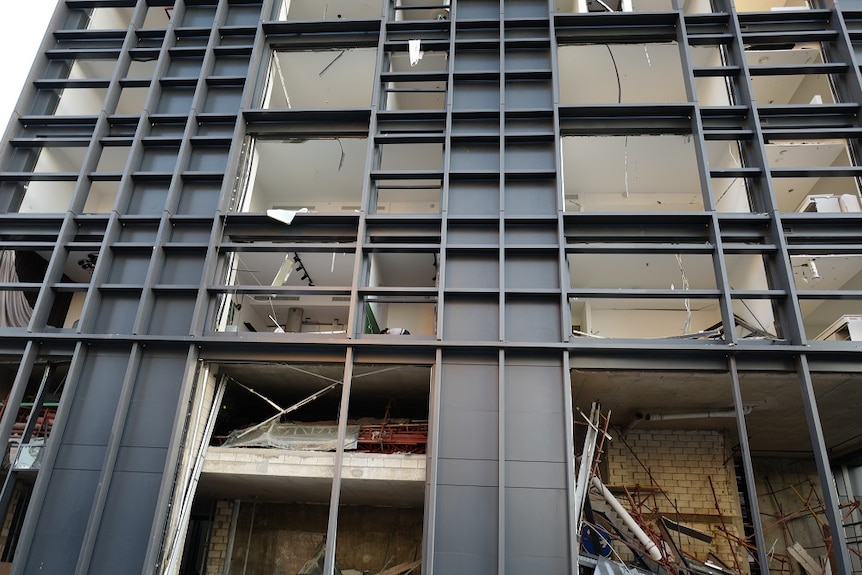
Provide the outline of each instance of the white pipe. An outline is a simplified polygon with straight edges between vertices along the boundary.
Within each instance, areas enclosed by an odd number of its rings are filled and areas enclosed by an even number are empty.
[[[621,518],[626,525],[645,548],[650,557],[656,561],[662,561],[662,555],[658,547],[635,521],[628,512],[602,483],[600,479],[594,476],[592,479],[593,486],[597,489],[607,502]]]
[[[670,414],[646,413],[637,412],[631,420],[624,426],[623,430],[628,431],[632,429],[642,421],[665,421],[695,419],[726,418],[730,418],[735,417],[736,413],[733,409],[723,409],[719,410],[709,410],[701,412],[693,412]],[[752,406],[745,406],[742,411],[743,415],[748,415],[752,410]]]
[[[693,419],[726,418],[732,418],[736,416],[735,410],[731,409],[725,409],[721,410],[711,410],[700,412],[665,414],[650,413],[644,414],[637,414],[637,416],[647,421],[663,421]],[[743,408],[743,414],[746,415],[750,413],[752,409],[750,405]]]

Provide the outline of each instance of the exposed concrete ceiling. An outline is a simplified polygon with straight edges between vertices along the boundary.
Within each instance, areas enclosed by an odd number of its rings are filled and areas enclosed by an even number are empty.
[[[600,401],[603,411],[611,413],[611,425],[622,428],[631,422],[637,413],[668,414],[693,414],[711,411],[732,409],[733,403],[729,375],[725,373],[678,371],[660,371],[572,370],[572,391],[574,407],[588,413],[593,401]],[[751,449],[757,455],[779,454],[811,457],[811,447],[798,380],[795,373],[763,372],[742,372],[740,378],[743,405],[751,410],[745,419]],[[832,373],[814,373],[813,377],[815,393],[827,448],[834,459],[862,448],[862,428],[858,424],[859,410],[862,405],[862,374]],[[639,421],[636,429],[720,430],[728,432],[734,443],[739,442],[735,418],[693,418],[667,421]]]

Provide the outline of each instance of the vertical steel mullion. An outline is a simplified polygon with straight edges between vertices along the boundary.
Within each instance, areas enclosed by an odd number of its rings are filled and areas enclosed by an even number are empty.
[[[429,405],[429,434],[427,439],[425,463],[426,467],[425,490],[424,534],[422,549],[422,572],[434,575],[434,559],[436,520],[439,443],[440,417],[442,386],[442,350],[438,347],[435,352],[435,362],[433,366],[430,384]]]
[[[52,363],[47,363],[41,381],[26,421],[21,437],[20,445],[22,445],[30,439],[38,418],[38,412],[41,410],[44,403],[44,394],[46,385],[52,370]]]
[[[220,35],[219,29],[228,9],[223,1],[217,7],[195,90],[170,182],[164,208],[160,216],[160,221],[150,259],[149,267],[146,275],[136,317],[133,323],[133,333],[142,334],[148,330],[155,302],[154,286],[158,283],[165,259],[163,248],[164,244],[169,241],[171,232],[171,218],[176,211],[184,183],[181,175],[191,156],[192,146],[190,139],[193,135],[193,129],[197,124],[197,115],[202,106],[207,94],[206,76],[215,57],[213,48]]]
[[[500,167],[498,181],[498,247],[497,251],[498,261],[498,339],[501,343],[507,339],[505,317],[507,297],[505,277],[506,269],[505,224],[505,199],[507,178],[506,173],[505,153],[506,141],[506,113],[505,94],[506,74],[505,67],[506,35],[504,1],[500,0],[499,6],[498,33],[498,139],[498,162]],[[504,566],[501,557],[500,570]],[[504,525],[501,514],[501,525]]]
[[[62,439],[65,432],[67,418],[72,406],[86,354],[86,345],[79,341],[75,348],[66,378],[62,398],[56,414],[50,440],[43,449],[42,465],[36,478],[27,512],[21,528],[11,575],[23,575],[23,569],[31,550],[34,534],[52,475]],[[35,358],[34,354],[38,353],[36,344],[29,341],[21,364],[26,366],[25,359],[31,364]]]
[[[743,468],[746,484],[746,488],[755,540],[757,557],[761,575],[769,575],[769,554],[763,526],[761,519],[751,452],[745,420],[744,406],[736,358],[735,354],[729,354],[728,359],[728,369],[730,376],[734,408],[736,416],[737,431],[742,458]]]
[[[506,444],[505,440],[506,422],[505,372],[506,362],[506,352],[502,348],[498,350],[497,364],[498,372],[498,487],[497,557],[498,563],[496,572],[500,575],[505,575],[506,557]]]
[[[453,107],[455,80],[454,72],[455,66],[457,22],[457,3],[451,3],[450,8],[449,33],[449,56],[447,60],[447,90],[444,106],[445,117],[444,132],[444,141],[443,176],[440,183],[440,223],[441,227],[440,244],[438,258],[437,283],[437,308],[435,332],[437,342],[443,339],[445,308],[445,291],[448,249],[448,225],[452,143]]]
[[[554,22],[554,1],[550,0],[549,9],[549,46],[552,77],[553,102],[554,160],[556,179],[558,232],[557,236],[559,259],[562,342],[571,341],[571,330],[572,316],[567,293],[571,283],[566,246],[565,225],[565,205],[562,160],[562,140],[560,132],[559,98],[560,72],[556,28]],[[569,574],[575,575],[579,574],[579,563],[580,543],[579,526],[576,522],[576,510],[577,502],[574,495],[576,456],[575,458],[573,400],[572,396],[570,356],[574,351],[562,351],[562,360],[563,392],[565,444],[566,452],[564,456],[566,483],[567,516],[570,532],[568,540],[569,546]]]
[[[751,142],[749,155],[761,172],[761,181],[763,185],[759,186],[759,204],[755,209],[764,210],[770,217],[770,235],[778,249],[774,256],[768,258],[767,272],[768,276],[779,283],[777,287],[786,293],[779,303],[772,299],[773,305],[780,303],[778,318],[782,328],[780,336],[797,345],[807,343],[796,291],[786,238],[784,236],[780,213],[776,202],[760,119],[754,94],[748,65],[742,40],[742,32],[735,6],[731,5],[729,23],[733,40],[729,45],[740,71],[737,76],[738,87],[750,110],[748,122],[754,134]]]
[[[337,537],[337,531],[344,450],[353,374],[354,352],[353,347],[347,347],[344,359],[344,367],[341,399],[339,412],[337,440],[338,444],[334,455],[333,474],[326,540],[326,547],[323,570],[326,575],[334,573]]]
[[[6,451],[10,443],[11,433],[35,363],[38,358],[40,346],[31,340],[25,346],[14,381],[8,395],[5,399],[2,418],[0,416],[0,443]],[[0,512],[5,517],[15,483],[15,475],[14,468],[11,464],[0,493]]]
[[[143,564],[142,575],[157,574],[159,567],[157,562],[163,551],[162,547],[168,536],[167,529],[170,524],[171,502],[179,486],[176,482],[178,465],[183,455],[183,446],[188,435],[197,432],[190,429],[184,433],[183,424],[189,408],[193,401],[204,401],[207,382],[204,375],[198,372],[198,345],[189,345],[183,380],[184,384],[175,412],[172,437],[167,449],[162,477],[170,479],[162,482],[156,503],[149,541]],[[201,380],[197,382],[203,388],[198,396],[195,385],[185,384],[197,378]],[[210,437],[201,437],[202,442],[208,442]],[[213,399],[217,399],[218,391]]]
[[[264,83],[264,79],[269,71],[267,66],[260,66],[264,56],[270,53],[262,24],[258,21],[252,52],[249,59],[249,70],[260,70],[256,80],[245,83],[239,109],[232,136],[232,144],[228,155],[219,202],[219,206],[214,215],[205,262],[190,326],[190,336],[202,336],[205,330],[208,312],[210,308],[210,295],[206,287],[214,277],[220,256],[218,249],[222,238],[226,215],[231,209],[230,203],[237,186],[245,183],[237,175],[244,164],[243,160],[246,141],[247,124],[242,114],[244,109],[257,107],[255,100],[259,87]],[[275,0],[263,0],[262,15],[267,13],[272,14],[274,10],[273,4]]]
[[[142,344],[133,344],[131,349],[127,366],[113,419],[111,430],[96,489],[90,511],[75,569],[75,575],[87,575],[98,536],[104,511],[111,485],[127,419],[142,357]]]
[[[559,96],[560,88],[560,72],[556,31],[554,23],[554,4],[552,0],[549,5],[551,11],[549,15],[549,44],[552,84],[552,114],[554,146],[555,187],[557,207],[557,233],[560,289],[560,299],[561,341],[568,342],[572,336],[572,314],[568,297],[568,290],[571,286],[571,278],[568,264],[567,243],[565,236],[565,218],[564,177],[562,161],[562,140],[560,132]],[[570,502],[570,510],[574,509],[572,500]],[[569,521],[574,520],[572,514]]]
[[[809,434],[820,483],[824,507],[831,533],[832,547],[835,563],[831,568],[842,575],[849,575],[853,572],[833,475],[831,471],[829,458],[815,396],[807,357],[805,353],[798,355],[797,372]]]
[[[571,383],[570,352],[563,352],[561,356],[562,361],[563,405],[565,439],[564,443],[566,451],[564,455],[565,467],[569,531],[569,565],[570,575],[578,575],[579,571],[580,545],[580,527],[576,519],[578,502],[575,498],[574,488],[576,481],[576,474],[575,469],[576,465],[573,402]]]
[[[736,332],[731,296],[731,289],[728,272],[720,229],[720,221],[714,210],[711,215],[708,232],[710,241],[713,245],[712,255],[713,271],[715,275],[716,285],[720,292],[719,303],[723,326],[723,336],[725,345],[737,345],[738,339]]]
[[[133,15],[120,50],[120,55],[113,71],[101,110],[94,125],[91,140],[86,151],[69,204],[65,209],[64,222],[58,235],[56,246],[52,253],[32,315],[29,327],[30,331],[39,331],[46,323],[55,299],[55,295],[51,286],[61,278],[69,251],[66,244],[74,238],[76,227],[74,220],[74,214],[81,212],[85,204],[91,185],[87,175],[96,168],[102,151],[100,140],[109,130],[106,110],[115,108],[122,89],[119,83],[128,68],[130,60],[129,52],[136,40],[135,29],[136,18],[141,18],[139,8]]]
[[[363,170],[360,209],[358,217],[354,256],[354,265],[350,288],[348,316],[346,320],[346,335],[348,339],[357,338],[364,334],[367,323],[367,305],[364,298],[360,293],[360,288],[370,276],[370,254],[365,251],[367,224],[367,215],[372,208],[371,203],[377,200],[377,183],[374,184],[375,194],[371,192],[371,174],[377,164],[378,158],[377,141],[376,141],[379,110],[383,85],[380,79],[382,74],[384,65],[388,66],[390,60],[386,50],[388,29],[386,21],[381,21],[378,37],[373,86],[371,97],[369,123],[367,135],[366,156]],[[365,321],[360,321],[362,317]]]
[[[687,99],[693,106],[693,111],[691,116],[692,126],[692,142],[694,146],[701,187],[701,197],[705,211],[715,211],[713,200],[711,181],[703,125],[696,88],[685,20],[682,14],[678,11],[677,40],[683,72],[683,77]]]

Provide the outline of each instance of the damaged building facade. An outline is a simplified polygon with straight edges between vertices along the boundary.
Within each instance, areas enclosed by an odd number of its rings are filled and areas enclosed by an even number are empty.
[[[5,447],[0,495],[0,571],[22,574],[397,575],[632,573],[731,575],[862,573],[862,162],[862,0],[60,0],[0,149],[0,433]]]

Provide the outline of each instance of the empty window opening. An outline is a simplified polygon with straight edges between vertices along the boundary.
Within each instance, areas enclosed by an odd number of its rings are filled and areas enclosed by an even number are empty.
[[[716,289],[712,257],[706,254],[669,254],[663,253],[629,254],[601,253],[580,253],[568,255],[569,268],[571,287],[575,289],[657,289],[661,290]]]
[[[652,136],[567,136],[562,141],[565,210],[570,211],[596,212],[601,211],[626,212],[653,211],[698,211],[704,209],[699,175],[691,136],[673,135]]]
[[[725,46],[712,46],[690,45],[689,50],[695,78],[695,90],[699,104],[706,106],[731,105],[735,100],[732,77],[728,74],[715,75],[715,70],[726,65],[727,60]]]
[[[643,339],[659,338],[718,339],[723,337],[723,326],[717,300],[706,298],[684,298],[680,293],[680,297],[644,298],[591,298],[569,297],[572,317],[572,334],[576,337]]]
[[[360,324],[358,328],[359,334],[366,335],[376,334],[386,336],[433,336],[436,332],[437,307],[436,303],[437,297],[432,295],[414,296],[397,296],[369,295],[362,299],[361,308],[358,313]]]
[[[115,114],[122,115],[139,115],[145,107],[145,103],[149,88],[147,87],[132,87],[126,86],[122,88],[119,99],[116,106]]]
[[[557,12],[592,13],[616,13],[633,12],[656,11],[669,11],[674,9],[671,0],[559,0],[556,2]]]
[[[739,299],[732,296],[731,304],[733,312],[736,335],[738,339],[755,339],[778,340],[783,338],[774,301],[768,298],[748,299]]]
[[[42,453],[50,437],[65,382],[68,366],[67,362],[52,363],[35,366],[31,374],[21,403],[17,408],[17,413],[4,458],[5,466],[9,466],[16,471],[26,471],[37,470],[41,467]],[[3,406],[0,413],[6,410],[14,374],[13,378],[3,382]]]
[[[802,314],[806,335],[809,339],[823,341],[862,341],[862,301],[848,297],[848,293],[862,288],[862,255],[850,253],[824,254],[796,254],[791,256],[791,263],[796,287],[800,297],[799,304]],[[830,299],[817,298],[813,299],[806,297],[806,292],[829,292]]]
[[[368,268],[366,284],[370,287],[437,287],[439,264],[439,252],[433,252],[423,253],[407,252],[368,253]]]
[[[71,116],[85,115],[96,116],[101,112],[107,89],[105,88],[76,88],[68,87],[63,89],[53,90],[44,89],[38,90],[28,113],[38,115]]]
[[[824,63],[821,47],[819,43],[813,43],[798,43],[790,48],[783,46],[747,46],[745,54],[752,76],[751,80],[755,98],[759,104],[767,104],[784,105],[788,104],[803,105],[810,104],[814,105],[836,103],[832,87],[833,83],[830,74],[802,73],[792,73],[779,75],[771,73],[766,74],[760,73],[761,68],[765,72],[774,67],[810,66]]]
[[[275,20],[342,20],[380,18],[382,11],[382,0],[327,0],[323,3],[313,0],[280,0],[275,3]]]
[[[439,179],[419,180],[401,180],[381,178],[374,181],[373,190],[376,194],[376,201],[372,203],[372,212],[380,214],[439,213],[441,208],[441,193],[442,183]]]
[[[304,209],[310,212],[339,213],[355,213],[360,210],[368,140],[360,138],[334,138],[277,140],[254,140],[246,161],[245,188],[235,208],[239,211],[264,211],[271,208],[290,210]]]
[[[745,148],[744,142],[733,140],[715,140],[705,142],[708,164],[711,171],[711,182],[713,203],[717,211],[724,212],[751,212],[750,198],[751,182],[746,178],[739,175],[732,175],[733,171],[746,167],[743,152]]]
[[[408,20],[448,20],[450,17],[450,8],[451,0],[394,0],[393,4],[394,18],[397,21]]]
[[[297,51],[274,51],[266,83],[261,100],[263,109],[344,108],[368,107],[371,103],[377,54],[376,48],[346,48],[336,49]]]
[[[120,181],[92,181],[90,185],[86,201],[83,209],[83,213],[110,213],[113,208],[116,198]]]
[[[126,78],[133,79],[151,79],[154,73],[155,73],[157,60],[154,56],[150,59],[142,60],[132,60],[126,73]]]
[[[818,478],[806,417],[805,401],[799,391],[800,383],[796,372],[752,371],[739,373],[742,404],[751,408],[745,418],[754,479],[753,488],[756,494],[763,528],[763,542],[770,547],[768,569],[780,570],[779,565],[792,562],[789,548],[795,543],[807,549],[825,549],[829,544],[824,538],[822,527],[826,522],[825,509],[822,504],[824,490]],[[833,418],[839,411],[835,406],[836,397],[829,402],[816,408],[823,422],[824,435],[835,441],[837,427],[845,417]],[[813,511],[791,520],[795,505],[809,501]],[[825,447],[830,450],[838,446],[830,441]],[[853,396],[842,394],[846,403]],[[857,445],[856,440],[846,447]],[[848,373],[841,376],[846,381]]]
[[[134,9],[132,8],[110,7],[97,7],[99,8],[81,9],[76,9],[70,10],[67,19],[65,29],[112,30],[125,30],[129,26]]]
[[[806,10],[810,8],[808,0],[732,0],[737,12],[756,12],[783,11]]]
[[[18,197],[20,202],[17,209],[18,213],[64,213],[68,208],[74,192],[75,181],[30,181],[16,185],[17,190],[14,195]]]
[[[31,172],[35,174],[75,174],[80,173],[87,150],[87,146],[68,146],[45,144],[40,147],[31,148],[20,147],[16,148],[9,162],[7,169],[11,171],[22,172]]]
[[[344,454],[336,546],[336,558],[341,569],[375,573],[395,565],[418,566],[422,558],[424,491],[424,465],[417,462],[427,450],[429,395],[431,371],[427,366],[400,365],[355,365],[349,401],[348,425],[359,424],[357,448]],[[374,475],[365,465],[370,459],[385,458],[387,465],[398,465],[404,475],[385,492],[375,488]],[[363,526],[373,517],[377,526],[372,532]]]
[[[424,365],[358,364],[353,366],[349,399],[343,392],[344,364],[335,363],[241,363],[212,365],[200,376],[196,401],[200,405],[198,421],[189,421],[190,446],[184,457],[202,458],[198,490],[190,473],[180,479],[174,514],[165,536],[165,562],[179,564],[184,533],[191,528],[192,508],[212,504],[214,519],[210,524],[210,542],[202,553],[186,542],[184,555],[202,559],[204,569],[221,568],[228,556],[232,570],[266,574],[280,568],[292,574],[324,563],[335,450],[344,449],[336,558],[340,570],[369,565],[375,569],[421,559],[427,426],[431,369]],[[342,444],[339,433],[338,408],[341,401],[348,401],[349,409]],[[212,545],[214,535],[233,544],[225,553]],[[371,523],[377,525],[371,538],[366,526]]]
[[[443,143],[400,143],[398,144],[377,144],[378,153],[379,169],[383,171],[441,171],[443,167]]]
[[[847,140],[831,139],[832,140],[784,141],[774,140],[767,143],[766,148],[769,166],[773,171],[773,185],[779,210],[789,212],[858,212],[862,209],[857,179],[841,173],[833,174],[828,171],[854,165]],[[781,170],[788,170],[798,172],[786,175]],[[797,173],[801,171],[810,169],[810,173]]]
[[[748,556],[731,542],[745,535],[740,493],[734,470],[734,454],[737,449],[736,416],[728,373],[681,369],[649,370],[608,370],[584,367],[571,371],[575,449],[586,462],[576,482],[585,487],[590,509],[584,516],[585,534],[580,544],[584,551],[602,549],[617,561],[635,560],[635,553],[644,556],[651,543],[672,545],[674,557],[685,553],[686,559],[700,562],[719,561],[726,565],[741,564],[748,568]],[[644,518],[647,536],[632,539],[613,503],[616,497],[633,516]],[[674,465],[661,466],[660,458],[665,449],[674,454]],[[613,489],[613,495],[589,488],[599,483]],[[584,422],[587,413],[592,414],[598,433]],[[618,493],[639,493],[629,500]],[[613,551],[605,544],[596,538],[608,538]],[[673,530],[678,521],[688,528],[679,527]],[[602,407],[593,411],[593,401]]]
[[[349,250],[325,252],[297,249],[286,252],[234,252],[227,254],[224,285],[236,286],[238,290],[221,294],[215,313],[215,330],[220,331],[235,331],[281,333],[311,333],[344,336],[349,316],[349,306],[355,256]],[[260,288],[279,288],[271,294]],[[310,290],[306,288],[323,288],[319,290]]]
[[[560,89],[560,103],[564,105],[585,104],[686,102],[688,98],[685,91],[679,47],[676,43],[652,44],[612,44],[566,45],[558,47],[558,58]]]
[[[50,59],[42,76],[47,79],[98,80],[96,79],[111,80],[117,63],[116,59],[74,58],[76,59]]]
[[[23,328],[29,325],[43,284],[46,280],[46,272],[53,252],[49,249],[6,249],[1,251],[3,280],[6,286],[0,293],[3,303],[0,307],[0,327],[12,327]],[[72,329],[77,327],[87,289],[98,258],[98,246],[94,245],[90,251],[82,248],[68,251],[62,264],[62,274],[56,280],[55,287],[43,295],[50,299],[48,314],[45,324],[33,326],[38,330],[44,327],[64,329]]]
[[[431,79],[419,77],[412,79],[410,73],[416,75],[425,72],[430,73],[437,72],[446,74],[448,54],[441,52],[423,52],[423,56],[414,62],[408,53],[400,52],[392,54],[390,61],[390,81],[385,81],[383,86],[381,108],[388,110],[443,110],[446,100],[446,79],[438,74]],[[398,74],[403,74],[399,79]]]

